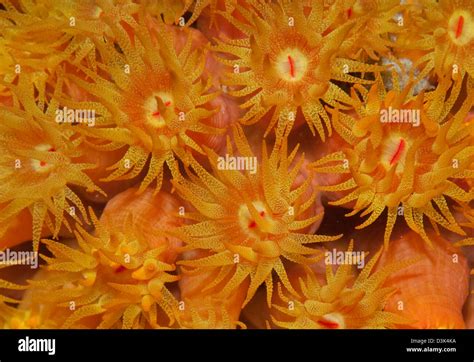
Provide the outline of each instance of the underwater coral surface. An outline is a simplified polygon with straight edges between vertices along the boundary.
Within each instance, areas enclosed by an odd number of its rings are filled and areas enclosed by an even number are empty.
[[[470,0],[156,0],[104,0],[62,1],[0,0],[0,327],[7,329],[229,329],[240,328],[261,329],[474,328],[474,200],[474,3]]]

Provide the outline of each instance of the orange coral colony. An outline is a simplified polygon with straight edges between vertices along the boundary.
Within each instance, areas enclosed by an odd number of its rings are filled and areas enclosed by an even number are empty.
[[[452,329],[474,328],[474,3],[469,0],[162,0],[158,1],[120,0],[51,1],[7,0],[0,2],[0,328],[8,329]]]

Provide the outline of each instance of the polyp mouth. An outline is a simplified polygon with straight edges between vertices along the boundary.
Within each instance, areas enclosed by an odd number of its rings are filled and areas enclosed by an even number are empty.
[[[407,140],[403,137],[399,135],[394,134],[385,141],[385,148],[383,152],[382,159],[382,163],[386,169],[389,169],[395,165],[397,165],[397,172],[403,171],[406,156],[408,149],[408,144]]]
[[[280,78],[288,82],[295,82],[299,81],[303,78],[306,73],[308,65],[308,59],[299,49],[295,48],[288,48],[281,52],[277,58],[275,66],[278,74]]]
[[[448,25],[448,32],[451,39],[456,45],[461,46],[466,44],[470,42],[474,39],[474,20],[472,16],[468,11],[462,10],[456,10],[452,15],[449,20]]]
[[[166,121],[163,114],[166,109],[173,106],[173,100],[171,96],[167,93],[158,92],[160,93],[155,93],[145,101],[144,107],[146,114],[146,122],[150,125],[156,128],[161,128],[166,126]]]
[[[44,172],[48,170],[52,167],[52,165],[47,163],[46,161],[34,159],[31,159],[31,165],[34,170],[35,171],[40,172]],[[40,144],[35,147],[35,151],[40,151],[55,152],[55,148],[52,146],[48,144]]]

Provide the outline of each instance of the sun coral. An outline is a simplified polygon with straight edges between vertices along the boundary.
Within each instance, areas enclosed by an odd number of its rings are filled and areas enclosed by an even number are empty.
[[[451,231],[464,235],[465,233],[455,221],[448,205],[447,199],[451,199],[459,203],[471,201],[474,196],[472,190],[465,191],[455,183],[456,179],[472,178],[474,175],[472,167],[474,158],[473,140],[470,136],[470,127],[463,122],[473,99],[467,99],[459,111],[451,116],[448,112],[450,107],[444,103],[446,90],[450,83],[447,79],[434,92],[427,94],[421,93],[416,97],[410,96],[410,84],[404,90],[394,89],[388,92],[384,90],[381,79],[368,92],[365,88],[356,86],[352,91],[352,98],[359,103],[355,115],[346,114],[337,110],[333,112],[333,125],[345,142],[341,146],[341,151],[328,155],[313,163],[314,170],[325,173],[330,172],[349,175],[342,183],[321,188],[330,191],[346,191],[345,196],[331,204],[338,205],[348,205],[353,210],[349,215],[361,212],[361,216],[370,215],[358,228],[366,227],[376,221],[386,209],[388,213],[384,241],[388,243],[398,215],[402,215],[410,228],[418,233],[430,244],[423,223],[423,217],[427,216],[431,223],[438,224]],[[418,120],[397,118],[393,123],[390,119],[392,110],[398,114],[418,112]]]
[[[0,328],[15,329],[109,329],[368,328],[473,328],[474,314],[473,273],[474,247],[474,6],[470,0],[51,0],[0,0]]]
[[[271,116],[266,133],[275,127],[278,140],[290,131],[301,112],[313,134],[317,131],[322,139],[331,134],[332,127],[324,105],[352,104],[352,99],[334,81],[365,84],[371,82],[351,74],[357,72],[374,72],[382,69],[377,66],[338,57],[338,48],[355,22],[350,21],[345,25],[329,30],[337,14],[337,7],[323,9],[321,1],[310,1],[310,12],[301,0],[292,2],[270,3],[262,1],[251,2],[254,11],[239,9],[245,20],[239,21],[228,15],[224,15],[229,22],[247,36],[243,39],[216,40],[217,44],[213,49],[221,55],[220,61],[230,67],[224,83],[229,87],[231,96],[244,97],[244,103],[240,106],[246,109],[246,113],[239,121],[246,125],[257,123],[267,114]]]
[[[298,174],[303,158],[297,159],[294,168],[289,168],[296,154],[296,149],[288,156],[286,142],[280,147],[276,145],[268,156],[266,145],[262,146],[261,166],[253,170],[240,171],[234,168],[228,169],[218,165],[218,156],[208,149],[209,157],[213,171],[212,175],[196,162],[190,163],[194,173],[189,172],[190,179],[181,178],[173,181],[179,194],[188,200],[197,211],[188,216],[197,221],[193,225],[180,227],[177,231],[190,250],[197,248],[212,251],[211,255],[198,259],[178,262],[183,266],[206,270],[210,268],[216,270],[216,276],[211,285],[222,283],[222,294],[228,293],[237,287],[250,276],[250,284],[245,303],[247,303],[261,284],[266,283],[269,304],[272,292],[272,271],[276,271],[279,278],[288,289],[294,291],[288,281],[283,260],[306,264],[313,260],[306,255],[314,255],[319,252],[304,244],[335,240],[339,236],[308,235],[297,232],[318,221],[322,214],[304,215],[306,210],[311,207],[317,195],[315,190],[309,198],[304,193],[309,186],[310,178],[297,188],[293,188],[293,182]],[[241,129],[238,127],[234,129],[234,139],[239,153],[234,154],[232,146],[229,146],[228,155],[250,159],[256,159]]]
[[[175,320],[175,309],[178,303],[165,284],[176,281],[177,277],[171,273],[176,267],[161,261],[161,257],[168,247],[167,242],[157,246],[150,245],[144,237],[134,230],[132,220],[129,219],[122,232],[108,232],[95,218],[96,236],[91,235],[78,226],[77,246],[72,247],[50,240],[43,240],[52,254],[52,257],[43,256],[47,263],[45,271],[39,279],[30,281],[31,288],[30,303],[41,305],[59,312],[59,325],[63,328],[79,327],[96,328],[156,328],[173,324]]]
[[[0,178],[2,185],[0,192],[0,235],[5,233],[10,221],[23,210],[28,209],[32,216],[32,237],[36,249],[38,244],[43,226],[47,226],[56,238],[62,225],[70,228],[67,217],[71,217],[80,222],[79,213],[84,221],[88,219],[83,203],[69,186],[74,185],[83,187],[90,191],[101,191],[84,172],[88,167],[92,169],[93,165],[76,162],[80,154],[77,149],[82,140],[74,136],[74,132],[57,127],[54,116],[58,103],[54,97],[49,103],[47,110],[43,111],[44,99],[34,96],[34,89],[29,82],[28,77],[20,77],[17,86],[11,86],[18,108],[1,106],[0,111],[2,122],[0,126],[0,161],[1,169]]]
[[[112,172],[104,181],[136,178],[143,170],[145,176],[141,184],[140,192],[155,181],[157,191],[161,186],[165,162],[175,175],[176,173],[175,156],[186,161],[188,151],[204,153],[196,140],[196,135],[203,134],[215,135],[224,132],[205,123],[218,110],[209,108],[209,102],[216,98],[216,93],[210,91],[212,84],[211,79],[203,79],[206,58],[205,53],[199,49],[193,49],[193,38],[190,30],[182,29],[188,35],[184,44],[179,51],[175,50],[175,42],[178,34],[174,29],[166,26],[158,20],[141,18],[137,21],[132,17],[113,8],[107,8],[107,15],[103,16],[114,36],[105,42],[98,40],[97,47],[103,61],[98,67],[103,68],[107,74],[103,76],[79,64],[79,69],[93,81],[87,81],[76,76],[69,77],[108,108],[102,112],[104,117],[100,127],[85,131],[87,135],[109,141],[113,145],[130,146],[121,160],[110,167]],[[118,24],[116,18],[123,19]],[[96,107],[97,103],[89,106]]]
[[[49,74],[53,73],[60,64],[73,57],[77,61],[85,59],[89,62],[93,62],[94,45],[88,36],[92,34],[101,34],[104,30],[103,25],[95,20],[101,15],[101,10],[94,0],[78,1],[48,1],[34,2],[21,0],[12,2],[8,1],[1,1],[5,10],[0,10],[0,56],[2,60],[0,64],[1,73],[5,81],[10,81],[18,74],[22,72],[28,72],[33,83],[38,86],[44,85],[48,78]]]
[[[278,296],[272,306],[272,312],[271,316],[273,324],[282,328],[336,329],[385,328],[391,328],[405,320],[397,313],[384,310],[385,302],[397,289],[384,286],[385,281],[391,274],[404,268],[413,263],[413,260],[399,260],[374,273],[373,269],[383,250],[379,250],[372,258],[354,281],[353,266],[349,263],[339,266],[335,274],[331,265],[327,265],[325,283],[321,284],[316,276],[310,268],[306,268],[297,273],[290,279],[299,293],[299,297],[291,296],[279,283],[278,288]],[[352,240],[347,252],[351,253],[353,248]]]
[[[446,0],[437,1],[429,0],[423,0],[418,10],[406,13],[416,18],[412,21],[413,25],[410,29],[412,35],[398,42],[401,47],[408,50],[417,49],[423,53],[417,61],[416,66],[423,67],[423,77],[431,72],[442,78],[447,75],[462,80],[466,73],[474,77],[474,63],[472,56],[474,49],[474,4],[469,0],[458,0],[454,1]]]

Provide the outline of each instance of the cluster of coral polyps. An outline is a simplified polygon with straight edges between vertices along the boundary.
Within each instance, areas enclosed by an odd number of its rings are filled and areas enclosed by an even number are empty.
[[[151,1],[114,0],[54,1],[0,0],[0,327],[14,328],[474,328],[474,300],[472,279],[474,231],[474,3],[470,0],[273,0],[175,0]]]

